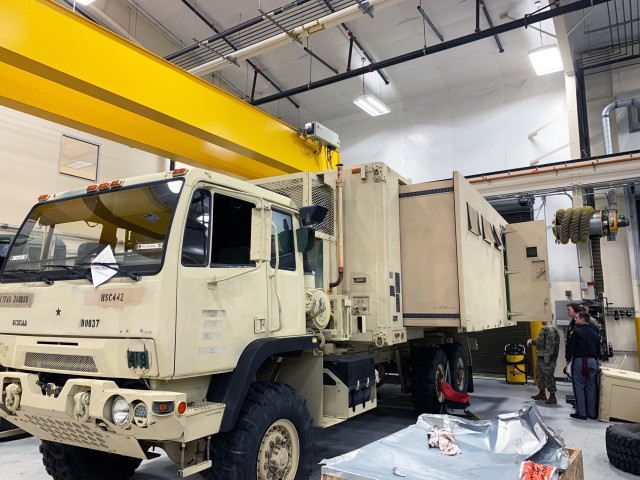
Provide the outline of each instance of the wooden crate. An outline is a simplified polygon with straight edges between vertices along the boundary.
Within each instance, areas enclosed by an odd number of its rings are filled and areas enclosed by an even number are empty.
[[[570,456],[569,459],[569,465],[566,471],[559,476],[560,480],[584,480],[583,462],[583,458],[581,450],[571,448],[567,448]]]
[[[569,455],[569,464],[567,470],[559,476],[559,480],[584,480],[583,461],[582,453],[580,449],[567,448]],[[327,474],[323,474],[321,480],[343,480],[342,478]]]

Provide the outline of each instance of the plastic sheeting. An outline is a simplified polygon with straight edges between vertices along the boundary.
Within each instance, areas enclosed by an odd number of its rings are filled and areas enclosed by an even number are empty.
[[[472,421],[449,415],[421,415],[415,424],[369,445],[341,456],[323,461],[322,473],[346,480],[397,480],[402,477],[411,480],[437,479],[456,480],[478,479],[483,480],[513,480],[518,478],[520,464],[527,459],[539,464],[550,465],[564,471],[568,466],[569,455],[561,438],[546,424],[535,406],[531,404],[514,413],[503,414],[491,420]],[[428,448],[428,434],[435,426],[451,429],[455,434],[455,440],[462,453],[451,457],[443,455],[438,448]]]

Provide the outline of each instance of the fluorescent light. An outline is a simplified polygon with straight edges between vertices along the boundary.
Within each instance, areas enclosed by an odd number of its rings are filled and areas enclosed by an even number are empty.
[[[539,76],[563,70],[562,60],[557,45],[546,45],[529,51],[529,57],[536,73]]]
[[[81,5],[86,6],[94,2],[94,0],[74,0],[74,3],[80,4]]]
[[[353,103],[362,109],[367,113],[372,116],[376,116],[385,114],[390,113],[390,108],[379,99],[372,95],[363,95],[354,99]]]

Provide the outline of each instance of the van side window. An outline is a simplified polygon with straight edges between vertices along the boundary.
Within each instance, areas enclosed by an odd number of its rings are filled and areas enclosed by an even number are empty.
[[[217,193],[215,192],[213,202],[212,233],[212,251],[211,264],[227,266],[250,266],[255,264],[250,261],[252,210],[255,204],[236,198]]]
[[[210,231],[210,217],[211,193],[206,190],[200,189],[193,194],[188,212],[185,226],[182,250],[182,264],[186,266],[207,266],[208,250]]]
[[[294,240],[292,216],[290,214],[279,212],[273,209],[272,214],[272,220],[276,227],[277,231],[279,262],[279,269],[292,270],[296,269]],[[275,268],[276,263],[275,244],[275,239],[272,231],[271,245],[272,243],[271,267]]]

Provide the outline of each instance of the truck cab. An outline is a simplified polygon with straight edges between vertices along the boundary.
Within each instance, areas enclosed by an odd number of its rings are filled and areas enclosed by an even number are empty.
[[[199,169],[178,169],[171,172],[97,184],[69,192],[40,197],[15,236],[0,275],[0,362],[7,371],[0,373],[0,415],[44,440],[45,456],[62,455],[72,463],[79,449],[94,449],[126,466],[151,456],[150,447],[160,446],[181,466],[180,473],[185,476],[211,467],[209,437],[234,428],[247,395],[273,396],[271,384],[252,385],[256,379],[269,378],[279,355],[297,356],[318,346],[317,337],[307,334],[305,316],[304,260],[298,245],[313,235],[308,227],[301,228],[299,211],[288,198],[238,180]],[[286,428],[270,433],[271,439],[289,438]],[[292,469],[288,460],[274,466],[264,459],[270,469]],[[54,478],[66,478],[52,466]],[[292,401],[304,406],[298,395]]]

